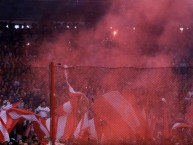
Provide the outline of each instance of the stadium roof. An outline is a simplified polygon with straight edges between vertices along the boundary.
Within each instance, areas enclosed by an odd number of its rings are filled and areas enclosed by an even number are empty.
[[[44,17],[55,20],[65,20],[75,18],[75,19],[79,19],[86,16],[87,18],[92,12],[92,16],[93,18],[93,14],[97,17],[103,15],[107,6],[108,5],[104,5],[104,1],[108,1],[109,0],[104,0],[102,3],[101,0],[1,0],[0,3],[0,20],[39,20],[43,18]]]

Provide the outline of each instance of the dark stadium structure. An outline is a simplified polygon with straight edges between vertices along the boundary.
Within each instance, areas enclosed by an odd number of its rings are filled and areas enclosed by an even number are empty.
[[[50,21],[69,22],[79,22],[81,21],[86,22],[92,24],[96,23],[105,13],[110,5],[110,2],[106,0],[105,2],[93,0],[4,0],[0,1],[0,20],[13,21],[39,21],[45,21],[46,19]]]

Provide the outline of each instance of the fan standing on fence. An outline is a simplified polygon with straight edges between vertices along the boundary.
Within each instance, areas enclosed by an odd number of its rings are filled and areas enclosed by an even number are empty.
[[[56,114],[57,112],[56,119],[57,122],[56,140],[60,140],[62,142],[69,140],[75,139],[75,140],[79,139],[83,141],[84,140],[88,141],[88,138],[97,138],[96,130],[95,127],[94,120],[93,118],[89,118],[89,108],[90,106],[88,98],[83,93],[79,92],[75,92],[73,88],[68,84],[68,94],[69,100],[66,102],[61,106],[56,109]]]
[[[69,113],[66,113],[67,117],[65,129],[64,134],[62,138],[62,140],[68,140],[72,138],[78,138],[83,137],[83,135],[85,131],[88,127],[88,124],[86,123],[88,119],[87,119],[88,117],[89,101],[85,94],[81,93],[83,92],[78,92],[74,91],[74,90],[70,85],[67,78],[67,72],[65,71],[66,84],[67,84],[68,89],[68,93],[71,109],[70,108],[71,112],[67,111]],[[63,107],[65,113],[66,111],[66,107],[64,107],[66,103],[64,103]],[[58,110],[60,110],[59,108]]]
[[[57,126],[56,139],[62,138],[60,139],[63,140],[69,140],[73,138],[77,139],[79,138],[83,138],[84,136],[85,131],[88,129],[88,117],[89,101],[85,94],[81,92],[76,92],[70,85],[68,81],[67,74],[66,70],[65,72],[66,84],[67,84],[68,90],[69,101],[66,102],[62,105],[63,106],[56,109],[58,121],[56,122],[58,122]],[[62,124],[64,130],[65,131],[63,131],[59,129]],[[63,122],[59,121],[61,120],[65,121]],[[60,122],[61,124],[61,125],[59,124]],[[57,132],[59,131],[60,133]]]

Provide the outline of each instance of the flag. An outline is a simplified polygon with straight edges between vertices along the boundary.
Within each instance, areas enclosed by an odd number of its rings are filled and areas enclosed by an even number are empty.
[[[168,109],[166,105],[164,103],[164,107],[163,118],[163,134],[164,138],[169,138],[170,133],[169,132],[169,124],[168,113]]]
[[[88,98],[82,92],[78,92],[74,90],[68,81],[68,77],[67,72],[66,70],[67,66],[64,66],[65,70],[64,73],[66,82],[68,89],[68,94],[70,97],[70,102],[65,103],[57,109],[58,119],[58,123],[64,121],[62,128],[64,128],[64,130],[62,131],[57,129],[57,133],[60,132],[60,136],[57,136],[57,134],[56,134],[57,138],[61,137],[62,133],[63,135],[62,139],[69,139],[72,135],[76,138],[79,138],[81,133],[90,128],[90,126],[92,127],[91,131],[93,135],[91,136],[96,137],[96,129],[94,128],[94,124],[93,120],[91,121],[89,121],[88,113],[88,109],[89,103]]]
[[[0,141],[10,141],[9,134],[6,128],[6,126],[3,120],[0,118]]]
[[[73,134],[76,139],[80,138],[81,133],[88,131],[90,135],[90,138],[95,139],[97,139],[97,134],[95,126],[94,118],[90,119],[88,118],[88,114],[86,113],[82,119],[78,122],[77,122],[76,118],[72,118],[75,117],[70,115],[56,116],[55,119],[56,125],[54,126],[56,129],[56,133],[55,135],[56,141],[68,139],[66,138],[69,137]],[[50,131],[50,118],[46,120],[46,125],[49,131]]]
[[[191,125],[184,123],[176,123],[172,126],[172,130],[179,128],[191,128]]]
[[[39,139],[41,140],[45,138],[49,138],[50,137],[50,133],[47,128],[46,125],[46,120],[43,118],[39,116],[36,116],[36,118],[33,122],[33,126],[34,130],[36,133]]]
[[[18,121],[18,119],[13,120],[11,117],[10,119],[10,117],[7,113],[9,109],[17,107],[21,102],[17,102],[17,103],[6,105],[8,106],[4,106],[0,113],[0,117],[3,122],[4,123],[6,128],[9,134],[11,131],[17,123]]]
[[[96,114],[96,118],[98,118],[98,120],[101,120],[101,125],[96,127],[96,128],[100,129],[101,127],[102,131],[98,131],[102,133],[98,136],[102,137],[103,136],[106,140],[119,139],[127,139],[129,138],[131,134],[135,133],[138,128],[139,128],[141,124],[139,119],[134,108],[132,106],[118,91],[113,91],[103,95],[101,98],[97,99],[93,105],[94,111]]]
[[[56,115],[54,116],[55,122],[56,124],[53,126],[51,127],[55,127],[56,131],[56,134],[55,132],[54,136],[56,139],[56,141],[61,140],[65,140],[70,138],[75,130],[78,123],[78,106],[77,101],[78,103],[78,98],[76,97],[72,97],[70,100],[70,101],[64,103],[63,105],[59,106],[56,110]],[[50,118],[46,120],[46,125],[49,131],[50,131]]]
[[[58,110],[56,111],[57,115],[55,117],[56,126],[55,124],[56,130],[56,135],[55,133],[56,140],[60,140],[61,138],[64,140],[68,138],[73,135],[74,135],[75,138],[78,138],[80,133],[84,130],[89,129],[90,125],[92,127],[91,130],[93,138],[96,137],[96,131],[92,120],[91,122],[88,116],[88,112],[85,113],[82,118],[78,119],[78,99],[77,97],[73,97],[69,100],[71,101],[66,102],[55,110]],[[47,128],[51,129],[50,128],[50,119],[48,119],[46,125],[47,123]]]
[[[7,111],[8,113],[9,109],[13,108],[11,106],[5,109],[1,110],[0,114],[0,118],[3,122],[4,123],[6,128],[9,134],[11,131],[17,123],[18,121],[18,119],[13,120],[8,114]]]
[[[71,113],[69,116],[65,115],[61,116],[55,116],[55,123],[57,123],[53,126],[56,130],[56,131],[54,135],[54,136],[56,140],[56,141],[60,141],[60,140],[64,141],[68,139],[72,136],[77,124],[75,116],[74,117]],[[50,123],[51,119],[50,118],[46,120],[46,125],[48,129],[49,133],[50,131]]]
[[[83,117],[83,119],[82,117],[78,124],[74,133],[74,137],[77,138],[78,138],[85,129],[88,129],[89,126],[88,113],[85,113]]]
[[[56,135],[55,133],[56,140],[64,139],[64,140],[72,135],[77,123],[77,113],[78,109],[77,104],[78,98],[74,97],[68,101],[63,104],[64,105],[59,106],[56,110],[56,116],[54,117],[55,119],[56,125],[54,126],[56,129]],[[50,131],[50,119],[48,119],[46,124]]]
[[[38,115],[33,112],[26,110],[16,108],[12,108],[8,110],[7,111],[8,115],[12,118],[10,119],[17,120],[23,120],[21,121],[27,120],[31,121],[33,124],[33,128],[34,126],[35,131],[40,139],[44,138],[45,137],[49,137],[49,132],[47,128],[46,127],[46,123],[45,119],[42,118]]]
[[[74,133],[74,136],[76,139],[81,138],[79,139],[84,138],[85,133],[84,135],[85,132],[89,133],[85,135],[87,136],[85,137],[92,139],[98,140],[97,132],[96,129],[95,118],[89,118],[88,115],[88,111],[79,122],[76,129]]]
[[[51,126],[56,128],[56,132],[54,136],[55,136],[56,140],[57,141],[61,140],[65,134],[65,129],[67,122],[67,115],[62,115],[64,116],[56,116],[55,119],[55,123],[57,123],[53,126]],[[51,119],[50,118],[46,120],[46,128],[47,126],[49,133],[50,131],[50,121]]]
[[[21,103],[20,100],[19,102],[13,103],[12,106],[14,108],[18,107]]]
[[[66,102],[57,108],[56,107],[56,111],[55,111],[57,115],[61,116],[66,115],[72,112],[72,106],[70,101],[68,101]]]
[[[89,119],[89,123],[88,121],[89,125],[89,129],[90,137],[91,139],[95,139],[98,140],[97,130],[96,129],[95,118],[91,118],[93,119]]]
[[[21,121],[27,120],[32,121],[34,124],[34,128],[36,128],[35,130],[39,137],[42,138],[45,136],[49,136],[49,133],[47,129],[43,119],[38,115],[30,111],[25,110],[16,108],[15,107],[19,105],[19,103],[15,103],[17,104],[10,105],[3,110],[1,110],[0,115],[0,130],[4,132],[4,139],[5,137],[7,141],[9,139],[6,136],[6,134],[10,135],[9,134],[13,128],[17,123],[19,121],[23,122]],[[2,135],[0,135],[0,138],[2,138]]]
[[[78,111],[77,103],[78,99],[77,97],[73,97],[73,98],[66,102],[62,105],[57,108],[56,109],[56,115],[54,116],[55,122],[57,124],[51,126],[54,127],[56,131],[54,135],[54,136],[56,139],[56,141],[61,140],[65,140],[69,138],[73,133],[77,124],[77,109]],[[50,123],[51,119],[50,118],[46,120],[46,125],[49,131],[50,131]]]

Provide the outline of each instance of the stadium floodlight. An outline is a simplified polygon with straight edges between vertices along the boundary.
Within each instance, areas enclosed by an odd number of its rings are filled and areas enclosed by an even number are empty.
[[[180,28],[181,33],[184,29],[183,27],[180,27]]]
[[[21,28],[22,28],[23,30],[24,26],[23,24]]]
[[[161,101],[165,103],[167,102],[165,98],[162,98]]]
[[[15,29],[19,29],[19,25],[15,25],[14,27]]]
[[[6,28],[9,28],[9,25],[6,25]]]
[[[70,26],[69,25],[66,26],[69,30]]]
[[[30,26],[28,25],[25,27],[30,28]]]
[[[116,29],[114,32],[113,30],[113,36],[116,36],[118,32]]]

